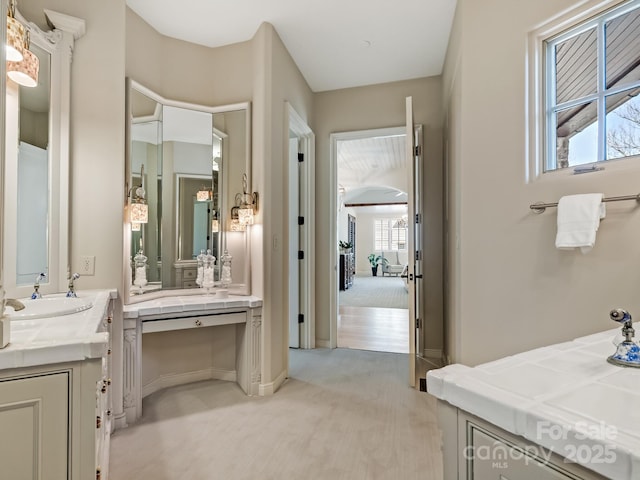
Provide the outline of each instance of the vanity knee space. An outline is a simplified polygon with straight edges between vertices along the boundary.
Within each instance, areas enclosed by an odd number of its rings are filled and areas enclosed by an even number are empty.
[[[125,307],[124,353],[124,405],[128,423],[134,423],[142,414],[142,398],[161,389],[182,384],[211,379],[236,382],[248,396],[259,394],[260,367],[261,301],[253,297],[236,297],[226,302],[216,302],[200,309],[164,313],[143,303]],[[167,305],[167,299],[162,300],[165,311],[178,309],[177,305],[184,307],[184,298],[175,297],[173,308]],[[228,303],[237,303],[240,307],[230,307]]]

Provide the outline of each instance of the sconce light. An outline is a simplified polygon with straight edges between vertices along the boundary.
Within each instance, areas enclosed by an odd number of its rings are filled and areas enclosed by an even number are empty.
[[[235,232],[239,232],[246,231],[246,224],[240,224],[239,219],[239,208],[241,208],[237,205],[231,208],[231,216],[230,231]]]
[[[11,1],[8,7],[7,16],[6,50],[6,61],[19,62],[23,59],[23,54],[25,39],[25,31],[24,27],[15,17],[15,2]]]
[[[212,197],[212,191],[203,186],[196,194],[196,200],[199,202],[209,201]]]
[[[254,221],[254,215],[258,210],[258,192],[247,193],[247,175],[243,173],[243,194],[238,193],[235,198],[236,202],[238,221],[240,225],[253,225]],[[232,218],[233,216],[233,208],[232,210]]]
[[[148,223],[148,205],[145,199],[145,192],[142,185],[131,188],[129,193],[130,197],[129,214],[132,225],[132,230],[134,224]],[[144,176],[144,164],[141,167],[141,183],[143,182]]]
[[[218,233],[219,231],[219,221],[217,217],[217,214],[214,210],[213,212],[211,226],[211,232],[214,233]]]
[[[23,57],[21,61],[8,61],[6,65],[7,72],[7,76],[12,80],[18,84],[27,87],[35,87],[38,85],[39,59],[34,53],[29,50],[30,44],[30,36],[28,30],[25,35],[24,46],[22,53]]]

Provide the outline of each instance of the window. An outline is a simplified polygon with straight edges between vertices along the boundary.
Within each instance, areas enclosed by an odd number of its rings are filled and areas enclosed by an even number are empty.
[[[400,218],[396,219],[378,219],[374,220],[374,236],[375,250],[380,251],[403,250],[407,249],[407,220],[404,218]]]
[[[545,92],[546,120],[546,152],[545,171],[553,170],[611,159],[640,155],[640,47],[640,0],[633,0],[627,2],[545,41],[545,62],[547,75]]]

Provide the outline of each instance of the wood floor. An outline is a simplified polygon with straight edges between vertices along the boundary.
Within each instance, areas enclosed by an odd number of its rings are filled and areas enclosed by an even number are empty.
[[[357,307],[339,306],[337,345],[340,348],[344,348],[396,353],[409,353],[409,326],[408,309]]]

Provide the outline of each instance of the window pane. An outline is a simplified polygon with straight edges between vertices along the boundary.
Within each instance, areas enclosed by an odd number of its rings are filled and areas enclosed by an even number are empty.
[[[640,58],[640,8],[611,20],[605,24],[606,40],[606,78],[607,88],[635,81],[640,79],[640,69],[638,65]]]
[[[560,111],[556,114],[556,158],[557,168],[563,168],[597,161],[598,144],[597,139],[597,106],[596,101]]]
[[[597,36],[595,27],[556,45],[555,49],[556,61],[556,103],[561,103],[569,100],[576,99],[595,93],[597,89],[597,46],[596,42]]]
[[[607,147],[607,159],[620,158],[640,154],[640,100],[638,96],[640,89],[636,89],[628,90],[615,95],[608,96],[606,99],[606,108],[607,112],[606,121]]]

